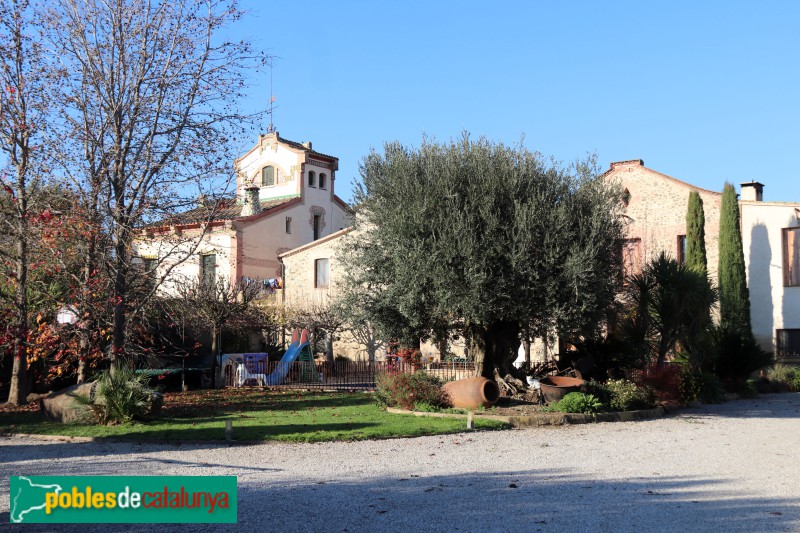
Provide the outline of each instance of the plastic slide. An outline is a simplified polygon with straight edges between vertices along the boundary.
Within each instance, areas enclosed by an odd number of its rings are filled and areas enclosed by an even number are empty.
[[[281,385],[286,378],[292,363],[296,360],[305,348],[309,346],[307,338],[308,334],[306,330],[304,330],[299,341],[293,335],[293,341],[282,358],[277,365],[276,369],[270,374],[266,376],[265,386],[274,386]]]

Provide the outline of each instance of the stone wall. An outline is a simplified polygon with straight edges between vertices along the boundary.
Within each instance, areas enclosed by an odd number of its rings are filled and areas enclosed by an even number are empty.
[[[721,193],[701,189],[646,167],[641,160],[612,163],[604,178],[618,184],[627,191],[628,203],[626,210],[629,221],[627,229],[626,258],[627,267],[634,271],[640,269],[646,262],[659,254],[662,250],[678,258],[678,236],[686,234],[686,218],[689,192],[698,191],[703,201],[705,220],[705,241],[709,273],[713,280],[717,280],[719,223]]]

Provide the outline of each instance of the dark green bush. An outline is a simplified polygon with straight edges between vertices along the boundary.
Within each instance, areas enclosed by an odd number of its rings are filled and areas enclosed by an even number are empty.
[[[561,400],[548,408],[553,411],[568,413],[581,413],[586,414],[597,413],[603,409],[603,404],[594,395],[577,392],[572,392],[565,395]]]
[[[726,400],[727,396],[727,392],[723,384],[717,376],[709,372],[692,372],[687,366],[681,370],[679,387],[681,403],[687,404],[693,401],[700,401],[704,403],[720,403]]]
[[[772,364],[772,355],[764,351],[755,341],[752,336],[719,326],[710,329],[710,336],[713,355],[710,368],[703,367],[710,370],[720,378],[735,381],[744,380],[753,372]]]
[[[411,373],[388,373],[379,375],[376,379],[376,391],[375,396],[379,405],[393,407],[398,407],[406,409],[413,409],[416,404],[426,404],[433,407],[448,407],[448,399],[441,386],[441,380],[422,371]]]

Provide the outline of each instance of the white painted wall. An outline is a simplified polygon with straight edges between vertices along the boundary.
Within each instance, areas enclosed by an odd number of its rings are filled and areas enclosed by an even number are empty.
[[[800,203],[740,201],[742,236],[745,261],[751,305],[751,318],[754,335],[761,346],[768,351],[774,351],[775,330],[800,328],[800,287],[784,287],[782,229],[790,227],[800,227],[798,216]]]
[[[224,227],[219,227],[203,235],[197,230],[183,232],[182,234],[161,235],[150,239],[139,240],[134,243],[135,254],[142,257],[159,259],[158,274],[160,278],[166,275],[168,269],[173,268],[170,274],[159,287],[158,294],[163,296],[175,295],[175,284],[188,280],[199,280],[201,254],[211,252],[216,253],[216,275],[218,279],[230,279],[234,276],[233,265],[235,251],[231,230]]]
[[[261,179],[261,171],[264,166],[271,165],[276,168],[275,185],[271,187],[262,187],[259,192],[261,200],[291,196],[300,194],[300,182],[302,164],[305,159],[305,155],[280,144],[273,138],[276,136],[266,136],[259,139],[259,144],[235,163],[237,168],[237,198],[241,201],[245,187],[255,184],[260,185]]]

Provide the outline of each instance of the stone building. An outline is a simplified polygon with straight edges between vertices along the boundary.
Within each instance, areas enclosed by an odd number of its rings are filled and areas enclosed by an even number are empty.
[[[341,247],[345,238],[356,238],[351,228],[346,228],[328,236],[286,252],[280,255],[284,274],[283,302],[288,312],[304,312],[312,314],[324,313],[328,305],[336,300],[343,278],[343,269]],[[332,355],[342,356],[352,360],[384,360],[387,349],[387,343],[378,338],[367,324],[358,325],[344,324],[329,338],[328,349]]]
[[[744,254],[751,305],[751,318],[754,336],[761,346],[784,360],[800,359],[800,203],[763,202],[763,184],[752,182],[741,184],[740,212]],[[709,274],[716,283],[719,257],[718,251],[721,193],[705,190],[645,167],[642,160],[613,162],[603,177],[620,185],[625,192],[628,226],[622,256],[626,272],[637,272],[648,261],[664,250],[682,262],[684,258],[688,196],[691,191],[698,191],[703,201],[705,220],[705,240]]]
[[[645,167],[642,160],[613,162],[602,178],[619,184],[625,192],[627,227],[627,233],[622,248],[622,258],[626,272],[638,272],[646,262],[665,251],[678,260],[683,261],[685,249],[686,227],[686,217],[689,193],[697,190],[703,202],[705,218],[705,243],[710,277],[716,280],[718,257],[719,218],[721,202],[721,193],[705,190]]]

